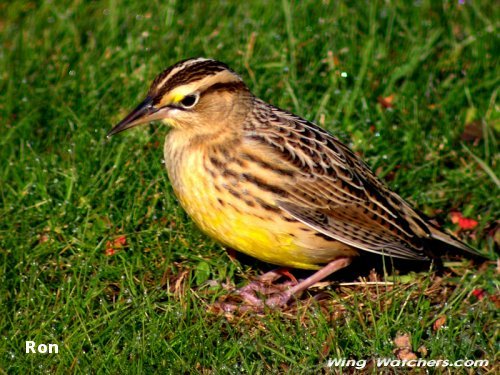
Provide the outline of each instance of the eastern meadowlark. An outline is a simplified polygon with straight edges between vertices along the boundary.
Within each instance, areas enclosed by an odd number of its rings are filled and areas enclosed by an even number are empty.
[[[273,106],[252,95],[240,76],[223,63],[212,59],[196,58],[181,61],[170,67],[155,78],[144,101],[108,133],[112,135],[140,124],[160,120],[172,127],[165,140],[164,153],[166,168],[175,193],[184,209],[205,233],[227,246],[269,263],[287,267],[320,270],[279,296],[267,300],[268,305],[285,304],[293,294],[302,291],[331,273],[349,265],[352,258],[370,252],[403,259],[424,260],[441,257],[448,250],[476,255],[475,251],[454,237],[438,229],[383,183],[357,155],[335,137],[316,125],[293,114]],[[251,302],[257,303],[247,294]]]

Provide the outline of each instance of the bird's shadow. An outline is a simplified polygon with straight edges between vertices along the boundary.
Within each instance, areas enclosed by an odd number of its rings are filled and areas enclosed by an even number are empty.
[[[365,252],[353,259],[352,263],[347,267],[336,272],[327,277],[324,281],[339,282],[352,282],[359,281],[360,278],[366,278],[374,272],[382,278],[385,275],[405,275],[414,272],[423,272],[432,270],[438,273],[442,273],[444,269],[442,262],[438,259],[433,261],[408,260],[389,257],[385,257],[381,255]],[[244,268],[248,267],[260,274],[270,271],[279,267],[261,261],[241,253],[237,253],[236,258]],[[290,269],[290,272],[298,279],[305,279],[316,271],[297,269]]]

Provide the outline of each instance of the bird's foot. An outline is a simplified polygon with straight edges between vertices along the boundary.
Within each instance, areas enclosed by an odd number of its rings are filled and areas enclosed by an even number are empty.
[[[266,305],[270,307],[285,306],[291,296],[287,291],[299,282],[294,277],[286,268],[281,268],[266,273],[260,276],[255,280],[243,287],[235,291],[232,295],[238,297],[239,302],[226,301],[217,304],[224,312],[255,310],[260,310]],[[281,283],[275,283],[279,278],[286,277],[289,279]]]
[[[225,312],[256,310],[261,310],[266,306],[272,308],[283,307],[287,305],[292,297],[297,297],[304,291],[330,274],[347,266],[351,263],[351,258],[346,257],[339,258],[329,263],[324,267],[304,280],[298,281],[292,276],[291,280],[278,284],[272,283],[284,275],[291,275],[287,272],[280,269],[269,272],[261,276],[256,280],[241,289],[237,290],[235,294],[239,296],[243,303],[238,304],[233,302],[222,302],[217,306]]]

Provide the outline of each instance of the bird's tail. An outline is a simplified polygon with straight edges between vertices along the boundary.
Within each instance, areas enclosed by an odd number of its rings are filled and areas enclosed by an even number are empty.
[[[430,225],[429,228],[431,232],[431,241],[434,249],[439,248],[439,252],[442,257],[444,249],[444,256],[448,258],[454,258],[458,256],[463,256],[467,258],[471,259],[477,262],[488,260],[487,256],[482,255],[476,250],[461,241],[452,235],[446,233],[439,229],[435,227]]]

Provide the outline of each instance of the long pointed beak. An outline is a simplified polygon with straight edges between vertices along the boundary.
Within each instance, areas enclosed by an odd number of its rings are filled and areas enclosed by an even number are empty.
[[[159,118],[159,116],[155,116],[159,110],[153,106],[153,99],[149,96],[142,102],[121,121],[116,125],[108,132],[107,137],[114,135],[128,129],[136,126],[142,124],[155,120]]]

